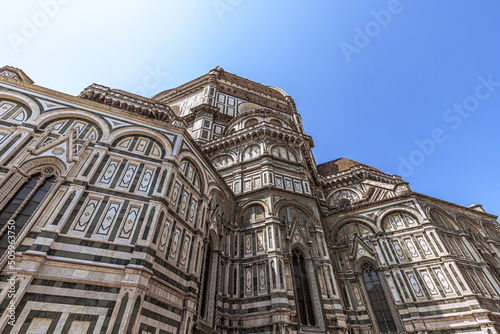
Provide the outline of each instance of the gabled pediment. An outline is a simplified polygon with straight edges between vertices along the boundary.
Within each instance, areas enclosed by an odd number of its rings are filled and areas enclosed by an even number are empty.
[[[0,76],[15,80],[22,82],[26,82],[27,83],[32,84],[35,82],[30,78],[20,69],[13,67],[9,66],[5,66],[1,68],[0,69]]]
[[[78,148],[76,144],[76,131],[72,130],[62,137],[58,139],[51,141],[49,140],[45,142],[39,147],[36,148],[30,147],[27,148],[28,152],[33,156],[38,157],[55,157],[63,161],[67,164],[78,161]]]
[[[369,246],[357,235],[355,235],[354,240],[354,242],[351,249],[351,258],[353,261],[355,263],[363,257],[367,257],[373,260],[373,261],[377,261],[374,253],[370,246]]]
[[[290,230],[289,235],[290,239],[291,237],[292,243],[299,242],[305,245],[309,243],[310,242],[309,238],[305,232],[300,226],[298,222],[299,221],[296,221],[292,223],[292,227]]]

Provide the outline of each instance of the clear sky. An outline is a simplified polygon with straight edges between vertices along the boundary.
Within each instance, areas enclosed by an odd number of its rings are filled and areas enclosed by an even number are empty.
[[[179,85],[206,73],[214,66],[261,83],[280,87],[294,98],[306,130],[315,141],[314,155],[318,164],[341,157],[348,158],[371,165],[387,173],[402,175],[415,191],[463,205],[480,204],[490,213],[500,215],[500,180],[498,176],[500,160],[500,3],[496,0],[471,1],[455,0],[347,1],[343,0],[287,1],[240,0],[114,1],[22,0],[3,3],[0,24],[0,63],[21,68],[39,85],[75,95],[93,82],[149,96]]]

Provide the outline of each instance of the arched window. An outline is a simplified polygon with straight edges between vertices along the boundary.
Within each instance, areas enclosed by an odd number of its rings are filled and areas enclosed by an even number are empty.
[[[351,200],[347,199],[348,198],[344,198],[340,200],[337,205],[337,208],[341,210],[349,209],[351,206]]]
[[[286,287],[284,285],[283,272],[283,267],[282,262],[280,259],[278,263],[279,274],[280,282],[280,286],[282,289]]]
[[[99,140],[102,136],[102,131],[99,126],[95,123],[84,119],[76,118],[68,118],[66,119],[59,119],[43,124],[41,128],[42,130],[46,130],[49,126],[52,127],[51,132],[55,134],[64,135],[70,130],[76,130],[76,134],[77,138],[76,144],[83,144],[82,140],[86,139],[95,140]],[[51,141],[51,138],[46,139]]]
[[[269,248],[273,248],[274,247],[273,244],[273,237],[272,228],[270,227],[268,227],[268,246]]]
[[[485,224],[484,226],[486,230],[492,238],[496,240],[496,241],[500,241],[500,228],[495,226],[494,227],[494,223],[491,223],[487,225]]]
[[[211,246],[209,243],[207,246],[205,262],[205,268],[203,279],[202,292],[202,296],[200,304],[200,317],[206,319],[207,317],[207,300],[209,297],[209,291],[210,276],[212,265],[212,251]]]
[[[253,126],[257,124],[258,124],[258,123],[257,119],[251,119],[247,121],[244,126],[246,128]]]
[[[233,158],[229,155],[222,155],[212,160],[212,164],[217,168],[224,168],[232,165],[234,162]]]
[[[280,261],[282,260],[279,260],[278,265],[278,272],[280,279],[280,286],[283,290],[285,287],[285,282],[283,280],[283,262]]]
[[[0,99],[0,118],[6,122],[21,123],[25,121],[30,117],[32,113],[30,108],[25,105],[13,100]]]
[[[197,168],[191,161],[187,159],[183,159],[180,164],[180,169],[182,172],[189,180],[197,189],[202,190],[202,185],[200,173]]]
[[[271,260],[271,264],[272,280],[273,288],[276,288],[277,281],[276,278],[276,273],[275,260]]]
[[[128,136],[126,137],[114,142],[111,146],[119,150],[127,151],[141,155],[145,155],[152,158],[158,159],[162,159],[166,152],[170,153],[171,150],[169,146],[165,149],[161,143],[154,139],[148,137],[142,136]]]
[[[306,213],[302,210],[301,209],[294,206],[286,206],[280,210],[279,215],[283,223],[291,224],[297,222],[298,222],[300,226],[304,227],[308,225],[314,225],[312,221]]]
[[[363,267],[362,274],[368,297],[370,303],[380,331],[382,333],[397,333],[397,328],[392,315],[387,298],[386,297],[378,275],[374,268],[370,265],[367,264]]]
[[[264,208],[260,205],[253,205],[248,208],[243,212],[242,217],[242,223],[245,224],[249,224],[264,219]]]
[[[284,124],[280,121],[276,119],[272,118],[271,120],[270,118],[270,123],[274,125],[276,125],[282,127],[283,125]]]
[[[454,222],[452,218],[436,210],[431,210],[430,213],[432,219],[434,223],[440,227],[451,230],[462,230],[463,228],[459,226]]]
[[[51,167],[45,167],[42,172],[33,176],[27,181],[21,187],[5,206],[0,213],[0,224],[1,228],[0,233],[0,254],[4,253],[8,246],[8,221],[10,220],[14,221],[15,231],[16,235],[18,235],[49,191],[53,183],[55,170]]]
[[[385,231],[392,231],[408,227],[415,225],[417,221],[414,217],[409,214],[405,212],[395,212],[386,216],[383,221],[382,226]]]
[[[471,230],[473,233],[483,235],[484,237],[484,234],[480,225],[474,221],[474,220],[463,217],[458,217],[457,220],[462,227],[467,230]]]
[[[236,295],[237,293],[237,270],[236,266],[233,270],[233,295]]]
[[[314,326],[316,325],[313,307],[313,303],[310,292],[310,286],[306,268],[305,260],[303,255],[300,251],[296,250],[293,253],[293,272],[295,287],[295,294],[297,302],[297,308],[299,315],[300,323],[304,325],[310,326]]]
[[[248,147],[243,151],[242,158],[243,161],[255,158],[261,154],[261,150],[259,145],[252,145]]]
[[[297,161],[297,157],[290,149],[283,146],[274,146],[271,150],[271,154],[276,157],[278,158],[285,159],[290,161],[295,162]]]
[[[337,244],[343,244],[351,242],[354,238],[354,236],[356,233],[359,237],[364,238],[374,233],[370,228],[363,224],[356,222],[348,223],[339,228],[335,236],[335,240]]]
[[[337,191],[332,194],[329,201],[331,206],[338,209],[345,209],[349,207],[356,202],[360,200],[360,198],[358,194],[354,191],[349,189],[342,189]]]

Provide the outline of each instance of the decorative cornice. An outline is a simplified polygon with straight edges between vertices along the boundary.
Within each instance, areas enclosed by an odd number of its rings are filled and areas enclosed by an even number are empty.
[[[256,109],[240,112],[239,115],[231,119],[231,121],[226,125],[225,132],[224,130],[226,136],[228,131],[235,123],[246,117],[269,116],[275,117],[282,121],[282,122],[286,123],[290,125],[291,123],[295,128],[295,124],[292,123],[290,119],[285,116],[281,113],[277,111],[269,109],[262,108],[260,109]]]
[[[161,102],[126,92],[95,84],[92,84],[80,93],[78,97],[114,107],[123,110],[150,118],[168,123],[170,123],[175,119],[175,115],[168,105]]]
[[[47,98],[58,99],[62,102],[73,104],[79,107],[88,109],[108,115],[119,115],[123,117],[127,117],[129,120],[138,122],[143,125],[147,124],[174,131],[175,127],[168,123],[141,115],[137,113],[133,113],[117,108],[113,106],[107,105],[58,91],[33,84],[28,83],[5,77],[0,76],[0,83],[4,83],[5,85],[20,89],[26,90],[30,93],[39,94]]]
[[[385,203],[394,202],[401,200],[412,198],[419,198],[431,201],[442,203],[451,206],[455,207],[458,209],[466,211],[472,214],[483,216],[495,220],[499,217],[485,212],[479,212],[475,210],[468,207],[449,202],[429,196],[414,192],[408,192],[394,197],[388,198],[373,202],[366,202],[360,203],[347,209],[327,213],[323,212],[323,217],[326,218],[331,217],[337,214],[343,214],[347,212],[351,212],[356,211],[362,208],[366,209],[370,207],[378,206]]]
[[[472,208],[453,203],[443,200],[426,195],[420,193],[412,192],[411,194],[415,195],[417,197],[428,200],[435,201],[455,207],[461,210],[465,210],[471,213],[482,216],[484,216],[497,220],[498,216],[485,212],[480,212]]]
[[[260,188],[245,192],[240,193],[234,196],[238,200],[250,195],[254,195],[262,192],[271,190],[293,195],[300,196],[312,199],[316,199],[316,197],[315,196],[303,193],[299,193],[285,189],[272,185],[268,185]]]
[[[241,99],[247,101],[255,103],[270,108],[276,109],[285,113],[292,114],[291,108],[286,101],[281,101],[268,95],[237,84],[232,82],[226,81],[218,82],[217,89],[221,92]]]
[[[215,113],[213,114],[219,113],[219,108],[205,103],[198,105],[190,109],[191,111],[191,113],[196,113],[200,111],[205,111]]]
[[[209,142],[202,147],[203,152],[209,156],[216,152],[230,148],[239,145],[244,144],[257,139],[268,138],[276,141],[282,143],[300,148],[304,147],[306,144],[308,148],[313,147],[312,137],[298,133],[270,123],[263,122],[245,129]]]
[[[35,82],[29,77],[28,77],[24,71],[20,69],[11,66],[6,66],[0,68],[0,76],[8,78],[14,80],[27,83],[29,84],[33,84]]]
[[[230,121],[235,117],[227,115],[220,112],[218,107],[216,107],[205,103],[196,106],[190,109],[190,113],[186,116],[182,118],[187,121],[189,123],[193,121],[196,117],[199,114],[204,112],[207,113],[211,113],[214,120],[220,120],[224,122],[228,122]]]
[[[327,177],[317,174],[318,181],[319,181],[318,185],[324,188],[336,188],[345,186],[349,184],[363,180],[370,180],[382,182],[396,185],[402,182],[404,182],[400,176],[394,175],[391,176],[382,172],[373,169],[362,165],[352,167],[345,171],[340,172],[333,175],[325,176]]]
[[[252,81],[224,71],[221,67],[216,67],[206,74],[200,77],[178,87],[161,92],[153,96],[152,99],[168,103],[175,101],[202,89],[205,85],[212,84],[218,90],[223,93],[251,102],[259,104],[263,106],[279,110],[286,113],[291,114],[296,113],[295,106],[292,99],[280,93],[278,89],[257,83]]]
[[[144,124],[145,120],[145,116],[135,113],[126,112],[125,110],[93,101],[93,100],[84,99],[63,93],[33,84],[30,84],[9,78],[0,76],[0,83],[4,83],[11,86],[23,89],[49,97],[59,99],[62,101],[79,105],[85,108],[91,109],[111,115],[119,113],[127,114],[127,116]],[[184,137],[195,149],[206,163],[206,166],[212,171],[219,182],[229,193],[234,199],[234,193],[224,180],[215,167],[208,159],[198,144],[187,131],[186,129],[181,130],[182,126],[178,125],[175,129],[171,124],[158,120],[149,117],[146,121],[157,126],[182,133]],[[184,124],[184,119],[178,119],[174,114],[173,123],[178,122]]]

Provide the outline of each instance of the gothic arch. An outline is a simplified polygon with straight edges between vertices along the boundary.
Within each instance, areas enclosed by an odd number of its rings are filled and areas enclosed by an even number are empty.
[[[262,109],[263,107],[254,103],[250,102],[243,102],[245,103],[241,103],[238,107],[238,113],[241,114],[245,114],[252,111]]]
[[[102,136],[99,140],[103,142],[109,143],[108,139],[110,134],[110,130],[106,122],[99,117],[89,112],[83,110],[69,109],[65,109],[63,110],[58,110],[50,111],[41,115],[37,121],[37,129],[42,129],[48,122],[60,119],[62,120],[66,118],[78,118],[86,120],[94,123],[102,132]]]
[[[20,178],[25,177],[29,177],[41,171],[45,167],[55,167],[54,175],[58,178],[63,175],[66,170],[66,165],[60,159],[53,157],[39,157],[24,162],[20,167],[16,168],[10,170],[0,182],[0,190],[2,190],[7,183],[12,182],[12,178],[9,177],[14,174],[18,174]]]
[[[482,236],[486,236],[482,228],[479,223],[474,220],[474,219],[468,216],[459,213],[454,216],[454,218],[455,222],[459,225],[465,230],[469,229],[474,232],[478,233]],[[462,223],[465,222],[466,224]]]
[[[200,292],[200,297],[198,301],[198,314],[201,321],[210,328],[213,328],[215,313],[216,301],[220,285],[217,278],[217,274],[219,270],[219,256],[217,238],[214,231],[210,230],[204,246],[204,260],[202,270]]]
[[[318,327],[324,331],[323,313],[317,280],[315,266],[310,254],[305,246],[299,243],[296,243],[290,247],[291,256],[291,272],[297,306],[298,316],[299,323],[306,326]]]
[[[194,166],[197,171],[201,181],[200,190],[201,193],[203,193],[205,189],[211,192],[211,188],[208,181],[208,176],[206,171],[198,161],[200,159],[190,152],[186,151],[184,151],[177,156],[176,160],[179,166],[180,166],[183,161],[186,160]]]
[[[211,157],[211,160],[213,160],[219,157],[224,156],[229,156],[236,162],[238,155],[231,151],[228,151],[226,152],[214,155],[215,156]]]
[[[125,127],[112,132],[108,137],[103,136],[104,142],[111,144],[123,137],[127,136],[138,135],[148,137],[155,140],[159,142],[165,151],[165,156],[172,155],[173,150],[171,144],[166,138],[156,131],[135,127]]]
[[[364,258],[355,264],[358,282],[363,292],[363,298],[369,314],[370,321],[374,329],[378,329],[377,333],[399,333],[403,332],[403,328],[399,318],[393,297],[385,278],[384,273],[380,270],[380,266],[372,259]]]
[[[308,246],[303,243],[304,242],[298,241],[293,241],[290,243],[290,247],[289,251],[290,253],[294,251],[296,249],[300,251],[304,254],[306,260],[312,258],[311,253],[309,250]]]
[[[285,145],[282,143],[275,143],[273,144],[267,148],[268,152],[272,154],[274,148],[285,148],[288,154],[288,155],[292,154],[294,158],[293,159],[285,158],[281,157],[281,159],[285,159],[289,161],[296,162],[298,162],[300,158],[299,159],[300,156],[296,150],[293,147]]]
[[[443,227],[443,228],[456,231],[461,230],[463,230],[463,227],[449,214],[443,210],[437,207],[433,206],[428,206],[427,211],[428,216],[434,220],[434,218],[432,215],[433,212],[437,213],[437,214],[442,216],[446,219],[448,224],[453,225],[451,226],[447,226]],[[442,227],[439,223],[434,222],[436,225]]]
[[[496,258],[491,255],[486,253],[482,253],[482,255],[486,262],[490,267],[490,269],[493,273],[499,282],[500,282],[500,263]]]
[[[8,196],[15,194],[22,186],[26,182],[34,175],[41,172],[47,174],[53,174],[56,179],[59,179],[66,169],[63,163],[59,159],[52,157],[44,157],[42,158],[37,158],[27,161],[19,168],[12,169],[2,180],[0,184],[0,193],[5,197],[0,202],[0,210],[2,210],[4,205],[10,200],[11,196]]]
[[[208,190],[209,195],[209,199],[213,202],[214,198],[216,194],[220,199],[222,203],[219,203],[219,209],[223,214],[224,212],[224,217],[228,222],[232,221],[232,213],[230,205],[229,207],[230,200],[226,195],[220,188],[213,186],[211,186]]]
[[[292,128],[292,129],[297,130],[296,126],[291,119],[273,110],[264,108],[258,105],[251,103],[244,103],[239,105],[239,115],[232,119],[227,125],[226,129],[234,128],[237,125],[243,123],[246,119],[253,118],[259,118],[269,119],[274,118],[278,119]],[[242,107],[247,110],[241,110]]]
[[[418,224],[422,224],[420,223],[425,219],[420,212],[415,209],[408,207],[404,206],[406,207],[399,207],[387,208],[380,211],[376,216],[375,221],[375,225],[377,226],[377,230],[375,231],[384,231],[382,224],[383,224],[385,217],[395,212],[400,212],[407,213],[415,217],[417,221]]]
[[[244,128],[248,128],[252,126],[257,125],[259,122],[257,118],[253,117],[249,119],[243,122],[242,121],[243,127]]]
[[[260,156],[263,154],[264,150],[264,144],[260,141],[251,141],[245,146],[243,148],[239,153],[238,156],[236,163],[243,161],[244,157],[244,155],[248,149],[254,146],[258,146],[260,152],[259,152],[258,156]],[[247,160],[253,159],[253,157],[249,159]]]
[[[34,159],[32,164],[25,164],[19,169],[11,169],[4,179],[5,181],[0,186],[0,203],[1,222],[0,231],[0,248],[2,256],[2,263],[7,255],[6,250],[8,244],[11,245],[10,237],[5,233],[7,229],[7,221],[12,221],[16,232],[16,239],[13,246],[16,248],[23,240],[26,235],[32,228],[36,224],[39,217],[50,218],[47,216],[41,216],[54,193],[55,193],[60,185],[60,170],[52,164],[46,163],[57,159],[38,158],[40,159]],[[25,166],[24,171],[20,169]]]
[[[277,126],[282,127],[283,127],[283,122],[277,119],[278,118],[270,117],[269,120],[270,123]]]
[[[0,90],[0,99],[5,98],[5,99],[9,99],[20,103],[25,105],[30,108],[31,115],[26,119],[25,123],[34,124],[36,123],[32,122],[37,119],[39,117],[40,113],[40,109],[37,103],[32,99],[24,95],[15,92]]]
[[[216,165],[216,160],[220,158],[227,157],[229,157],[232,161],[231,163],[220,167],[225,168],[234,165],[237,161],[238,158],[237,155],[232,152],[223,152],[225,153],[218,154],[210,158],[210,162],[217,168],[218,168]]]
[[[24,161],[22,165],[17,169],[22,173],[30,176],[36,173],[40,169],[44,166],[54,166],[58,171],[58,177],[66,172],[66,165],[61,159],[54,157],[35,157],[35,158]]]
[[[267,204],[263,201],[255,199],[249,202],[248,202],[241,207],[236,214],[238,216],[242,214],[248,207],[255,205],[259,205],[263,207],[264,209],[264,213],[266,214],[270,214],[270,210]]]
[[[276,91],[282,94],[283,96],[283,97],[287,98],[291,97],[282,89],[278,87],[268,85],[265,87],[267,87]],[[288,99],[287,100],[288,102]]]
[[[205,178],[205,174],[201,171],[203,171],[198,163],[190,157],[183,154],[183,158],[179,159],[179,165],[181,168],[183,164],[186,163],[193,166],[194,172],[193,170],[192,181],[189,176],[188,174],[187,176],[188,169],[184,170],[183,171],[180,167],[177,173],[183,174],[189,179],[191,183],[195,188],[198,187],[199,192],[202,193],[204,192],[205,186],[207,184]],[[200,184],[197,187],[196,184],[197,180],[194,178],[198,177],[200,179],[198,180]]]
[[[219,242],[219,238],[217,232],[213,228],[209,228],[207,237],[209,242],[210,244],[211,242],[212,251],[218,251],[220,248]]]
[[[275,112],[270,112],[268,115],[270,123],[272,119],[276,119],[281,121],[283,123],[282,127],[284,127],[288,126],[291,130],[296,131],[298,131],[297,125],[290,119],[289,118]],[[283,125],[287,125],[285,126],[283,126]]]
[[[484,230],[487,232],[488,236],[498,242],[500,242],[500,227],[496,224],[489,221],[482,221],[481,224]]]
[[[126,134],[117,138],[112,142],[111,143],[111,147],[121,150],[128,150],[132,148],[129,148],[131,147],[125,148],[119,145],[125,141],[132,140],[130,139],[137,138],[146,139],[154,143],[161,150],[160,159],[164,159],[162,158],[165,157],[166,153],[165,147],[163,147],[163,144],[156,139],[148,135],[142,135],[132,134],[128,135]]]
[[[349,223],[356,222],[364,223],[370,227],[374,234],[378,232],[377,225],[371,220],[365,217],[347,217],[337,222],[330,232],[330,234],[332,238],[332,240],[335,240],[335,236],[341,228],[345,225]]]
[[[379,270],[380,268],[380,266],[375,259],[372,258],[367,256],[362,256],[361,258],[360,256],[354,264],[354,271],[358,273],[360,273],[362,270],[363,266],[364,266],[367,264],[373,266],[373,267],[375,270]]]
[[[330,204],[330,200],[333,194],[338,192],[344,190],[352,191],[357,194],[357,195],[360,199],[363,197],[361,191],[360,191],[357,189],[349,187],[343,187],[330,191],[325,198],[326,202]]]
[[[318,220],[312,211],[307,207],[302,204],[295,201],[289,200],[281,200],[275,205],[274,212],[270,212],[273,216],[277,216],[279,219],[279,212],[280,212],[282,208],[289,206],[293,206],[298,208],[304,212],[310,219],[316,223],[318,223]]]

